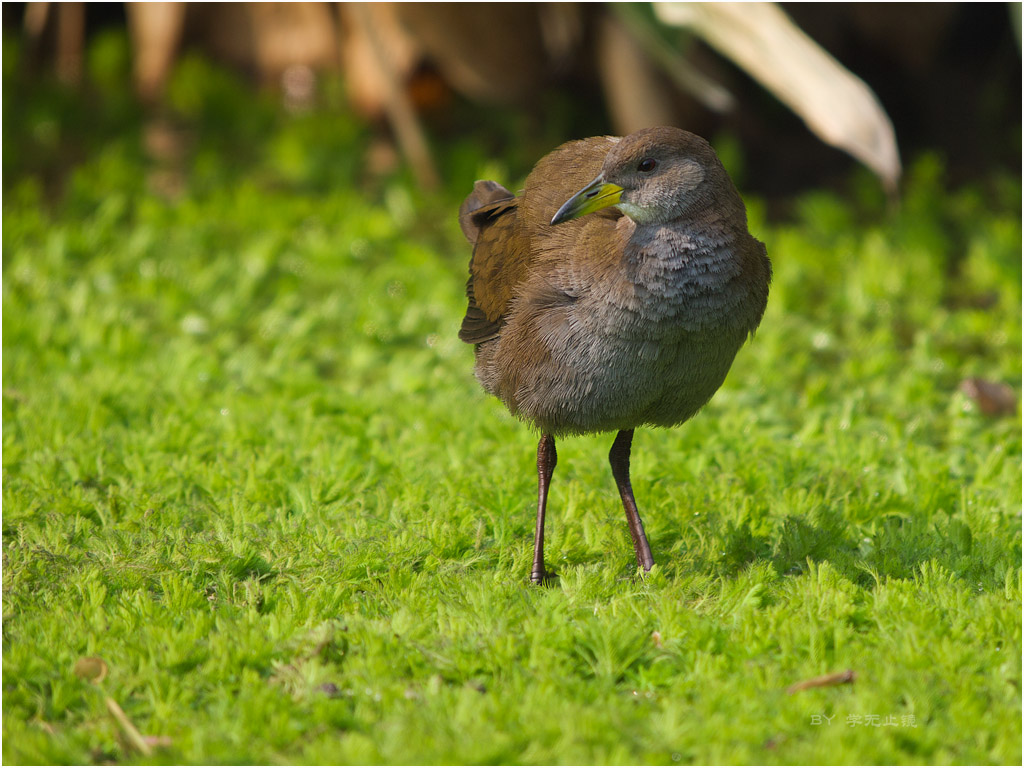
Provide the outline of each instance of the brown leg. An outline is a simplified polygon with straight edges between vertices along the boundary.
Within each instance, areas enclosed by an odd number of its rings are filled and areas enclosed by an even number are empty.
[[[645,571],[649,571],[654,563],[650,548],[636,504],[629,476],[629,463],[633,429],[619,431],[609,454],[610,465],[623,503],[638,562]]]
[[[549,487],[557,461],[555,441],[552,435],[544,434],[539,440],[537,455],[538,481],[538,505],[535,535],[534,558],[531,574],[531,581],[536,584],[541,584],[546,575],[544,564],[543,544],[545,515]]]

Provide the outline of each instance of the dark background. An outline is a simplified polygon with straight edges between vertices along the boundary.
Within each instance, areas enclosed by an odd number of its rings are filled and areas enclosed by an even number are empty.
[[[1015,171],[1021,167],[1021,98],[1020,7],[996,2],[949,4],[782,4],[799,27],[873,89],[893,122],[904,166],[924,151],[935,151],[944,161],[950,181],[955,184],[979,178],[998,168]],[[583,33],[570,62],[547,72],[528,97],[495,106],[457,91],[427,55],[404,77],[430,141],[435,145],[469,134],[478,136],[493,152],[502,153],[518,140],[509,115],[515,115],[519,132],[543,133],[545,142],[614,131],[594,65],[594,28],[606,7],[586,4],[580,8]],[[739,143],[745,160],[742,187],[769,198],[790,196],[809,187],[840,186],[857,162],[814,137],[800,119],[742,71],[697,40],[688,40],[686,58],[734,92],[741,107],[728,115],[716,115],[685,94],[666,86],[665,96],[677,110],[681,126],[710,137],[730,135]],[[233,61],[216,42],[217,35],[228,38],[239,33],[237,28],[216,29],[216,4],[204,10],[190,10],[178,53],[198,50],[231,69],[258,89],[279,88],[279,82],[235,55]],[[4,39],[22,39],[24,54],[19,77],[23,85],[53,80],[56,39],[52,21],[38,40],[26,41],[24,2],[3,4]],[[124,4],[85,4],[84,48],[100,33],[127,26]],[[389,134],[388,122],[370,109],[363,116],[372,130],[386,138]],[[16,109],[5,84],[5,108]],[[344,14],[343,6],[331,6],[332,15]],[[678,40],[681,33],[672,29],[666,39]]]

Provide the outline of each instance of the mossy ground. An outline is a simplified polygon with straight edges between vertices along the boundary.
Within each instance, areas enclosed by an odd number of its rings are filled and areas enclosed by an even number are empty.
[[[1021,203],[1019,178],[999,178],[965,189],[947,190],[936,158],[914,160],[899,206],[887,207],[872,179],[858,174],[846,195],[807,194],[786,221],[766,222],[762,203],[750,200],[752,229],[767,245],[776,273],[764,323],[710,406],[682,429],[637,431],[633,480],[658,566],[641,578],[606,460],[610,435],[563,440],[550,504],[547,557],[559,577],[544,589],[527,584],[533,528],[535,436],[480,391],[471,374],[472,349],[457,341],[468,252],[453,215],[474,177],[519,181],[470,139],[443,147],[446,189],[425,197],[403,176],[365,178],[366,132],[335,108],[287,117],[190,58],[171,83],[171,105],[192,129],[177,191],[167,196],[141,154],[138,117],[120,96],[118,46],[102,42],[89,55],[104,107],[91,115],[74,171],[53,196],[44,148],[73,145],[68,118],[84,111],[70,96],[30,95],[5,82],[3,261],[3,746],[5,763],[175,762],[196,763],[1010,763],[1021,761],[1021,417],[988,417],[958,387],[971,375],[1008,384],[1021,395]],[[854,683],[786,693],[792,683],[850,668]],[[152,743],[147,757],[108,709],[108,696]],[[74,674],[83,657],[102,657],[107,675]]]

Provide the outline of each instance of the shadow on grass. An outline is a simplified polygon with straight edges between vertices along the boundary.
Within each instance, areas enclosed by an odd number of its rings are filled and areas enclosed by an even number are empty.
[[[990,537],[973,535],[968,525],[954,518],[947,522],[918,520],[902,514],[886,514],[866,524],[849,523],[838,510],[821,509],[809,515],[789,515],[778,521],[769,533],[759,532],[763,527],[749,520],[723,522],[711,516],[703,523],[706,540],[694,547],[692,537],[668,529],[652,540],[652,548],[661,553],[685,551],[694,567],[709,574],[733,576],[757,562],[768,562],[779,575],[797,575],[808,571],[808,562],[828,562],[838,573],[859,586],[867,588],[883,579],[912,579],[926,563],[935,562],[973,588],[988,591],[1004,588],[1005,569],[1014,565],[1005,559],[1005,542],[999,542]]]

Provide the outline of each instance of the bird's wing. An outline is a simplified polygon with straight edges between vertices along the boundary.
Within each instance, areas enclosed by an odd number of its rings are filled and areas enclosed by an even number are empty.
[[[514,234],[519,200],[503,186],[492,181],[478,181],[460,209],[459,221],[464,234],[474,246],[467,289],[468,307],[458,337],[468,343],[478,344],[497,337],[516,285],[525,277],[529,252],[527,243],[519,243]]]
[[[576,251],[576,238],[589,222],[573,221],[552,227],[550,220],[562,204],[598,174],[606,154],[616,139],[612,137],[596,137],[563,144],[540,160],[527,178],[523,195],[517,198],[501,185],[491,181],[478,181],[460,209],[460,225],[467,238],[474,246],[467,286],[468,308],[458,338],[468,343],[477,344],[497,338],[518,288],[529,276],[532,266],[547,252],[557,260],[569,260]],[[618,210],[600,213],[610,217],[619,216]]]

